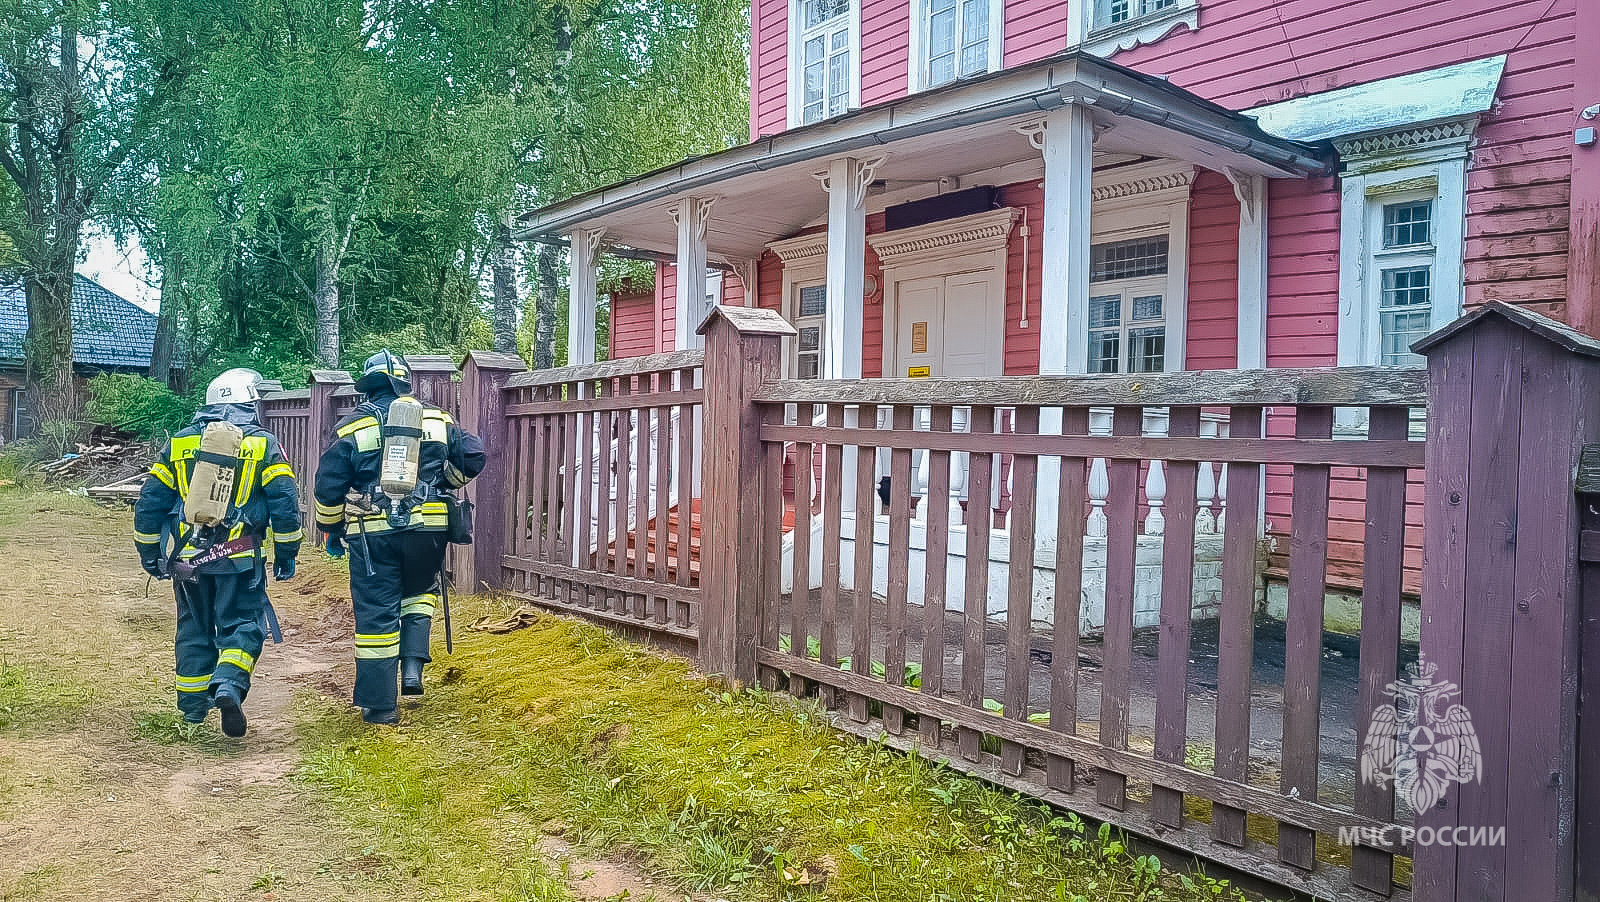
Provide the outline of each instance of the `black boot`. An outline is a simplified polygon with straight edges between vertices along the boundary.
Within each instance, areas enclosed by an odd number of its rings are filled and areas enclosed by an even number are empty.
[[[375,709],[363,708],[362,713],[362,719],[367,723],[376,725],[393,726],[398,724],[399,720],[396,709]]]
[[[213,703],[219,710],[222,730],[225,735],[232,738],[239,738],[245,735],[247,728],[246,718],[242,710],[237,687],[227,683],[220,683],[214,693]]]
[[[406,657],[401,660],[401,694],[407,696],[415,696],[424,694],[422,679],[424,660],[419,657]]]

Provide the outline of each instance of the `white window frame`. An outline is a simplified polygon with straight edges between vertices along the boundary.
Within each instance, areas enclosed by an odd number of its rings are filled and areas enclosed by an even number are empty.
[[[1381,326],[1380,319],[1382,251],[1382,206],[1432,196],[1434,203],[1431,231],[1433,254],[1431,329],[1437,329],[1460,317],[1463,306],[1467,135],[1421,147],[1409,145],[1401,135],[1386,142],[1404,144],[1387,153],[1361,154],[1362,149],[1380,143],[1380,139],[1368,138],[1340,145],[1347,161],[1341,188],[1340,282],[1337,363],[1342,366],[1379,365],[1381,358]],[[1397,157],[1404,157],[1413,164],[1393,167]]]
[[[827,232],[816,232],[771,243],[767,247],[778,256],[782,264],[782,314],[787,321],[799,329],[800,288],[826,283],[827,269]],[[798,339],[798,335],[786,339],[783,357],[783,374],[786,379],[797,378]],[[822,354],[818,364],[823,363],[828,352],[826,335],[822,335]]]
[[[1087,0],[1074,5],[1068,17],[1067,46],[1108,58],[1120,52],[1158,41],[1182,26],[1191,31],[1198,31],[1200,0],[1178,0],[1174,5],[1113,25],[1099,26],[1101,12],[1112,0]]]
[[[961,76],[936,86],[929,84],[931,8],[930,0],[911,0],[910,41],[910,64],[908,68],[908,92],[913,93],[958,82],[974,76]],[[995,72],[1003,68],[1004,50],[1004,0],[987,0],[989,8],[988,60],[985,72]],[[957,17],[959,26],[961,0],[957,1]],[[959,39],[957,53],[959,59]]]
[[[803,0],[790,0],[788,5],[786,117],[789,129],[805,124],[803,118],[803,47],[806,35],[803,25]],[[849,9],[846,14],[849,50],[849,99],[846,112],[860,107],[861,57],[861,0],[849,0]],[[831,117],[825,113],[820,121],[826,121]]]
[[[1169,295],[1171,260],[1170,237],[1165,229],[1153,231],[1141,237],[1169,237],[1168,272],[1163,274],[1141,276],[1090,282],[1090,324],[1086,329],[1084,340],[1087,347],[1091,335],[1098,331],[1109,331],[1114,327],[1119,335],[1118,368],[1116,374],[1140,374],[1128,369],[1132,330],[1159,324],[1163,330],[1164,350],[1171,333],[1171,304]],[[1118,326],[1113,327],[1096,327],[1092,325],[1095,298],[1114,295],[1120,297],[1121,309]],[[1161,299],[1162,315],[1160,321],[1134,321],[1133,316],[1134,299],[1158,293]],[[1091,374],[1096,359],[1091,346],[1086,358]],[[1167,355],[1163,353],[1162,372],[1166,371]]]
[[[1194,166],[1166,161],[1122,167],[1095,175],[1090,219],[1091,244],[1164,235],[1168,236],[1168,266],[1163,297],[1165,327],[1164,372],[1181,372],[1186,366],[1189,215],[1191,188],[1195,174]],[[1088,347],[1088,310],[1082,315],[1083,331],[1070,339]],[[1158,276],[1091,284],[1089,295],[1094,296],[1094,284],[1111,285],[1162,279]]]

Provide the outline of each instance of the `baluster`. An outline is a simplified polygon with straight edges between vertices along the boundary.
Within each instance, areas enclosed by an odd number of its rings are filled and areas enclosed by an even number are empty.
[[[1228,464],[1225,462],[1221,464],[1220,475],[1217,481],[1217,496],[1218,512],[1216,516],[1216,532],[1220,534],[1225,530],[1225,519],[1228,505],[1227,500]]]
[[[928,515],[929,505],[935,502],[927,497],[930,476],[929,465],[930,454],[925,450],[913,450],[913,456],[915,463],[912,476],[912,523],[925,523]],[[915,413],[914,428],[919,431],[931,431],[931,408],[918,407]]]
[[[1088,488],[1091,509],[1088,518],[1087,535],[1091,537],[1104,538],[1107,534],[1106,500],[1109,493],[1109,481],[1106,459],[1097,457],[1091,461]],[[1107,408],[1092,408],[1090,414],[1089,435],[1110,436],[1112,424],[1112,411]]]
[[[1212,462],[1206,461],[1198,463],[1196,488],[1197,506],[1195,525],[1197,535],[1212,535],[1218,532],[1217,523],[1212,509],[1217,490],[1216,474]],[[1200,433],[1202,438],[1218,438],[1218,424],[1213,420],[1203,418],[1200,427]]]
[[[950,493],[947,502],[949,509],[950,523],[955,524],[965,523],[964,514],[961,503],[967,499],[970,456],[969,452],[956,452],[951,455]],[[961,433],[970,432],[970,408],[955,408],[952,412],[952,432]]]
[[[1167,488],[1163,460],[1151,459],[1144,489],[1150,508],[1145,521],[1145,534],[1155,536],[1164,535],[1165,525],[1163,509]],[[1169,413],[1164,409],[1145,410],[1144,435],[1151,437],[1165,437],[1168,433]]]

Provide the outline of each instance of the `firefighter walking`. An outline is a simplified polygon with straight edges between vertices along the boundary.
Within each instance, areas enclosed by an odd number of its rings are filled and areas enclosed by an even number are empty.
[[[262,376],[250,369],[232,369],[218,376],[207,388],[205,403],[186,428],[175,435],[151,467],[136,504],[134,518],[135,542],[143,569],[157,579],[173,579],[177,603],[176,660],[177,705],[187,723],[198,724],[216,706],[224,734],[237,738],[245,734],[247,723],[242,708],[265,637],[265,625],[272,612],[266,593],[264,545],[271,529],[274,578],[284,581],[294,575],[302,531],[295,478],[276,437],[259,426],[258,385]],[[163,535],[171,538],[170,550],[163,547]]]
[[[398,694],[421,695],[423,666],[431,661],[429,643],[432,620],[441,598],[443,561],[448,542],[467,542],[470,530],[469,508],[454,495],[484,468],[484,451],[479,438],[457,427],[448,413],[411,397],[410,371],[403,358],[384,350],[367,360],[356,386],[365,401],[335,426],[336,441],[322,454],[314,486],[318,527],[329,555],[343,557],[348,541],[355,630],[356,676],[353,701],[369,724],[396,725]]]

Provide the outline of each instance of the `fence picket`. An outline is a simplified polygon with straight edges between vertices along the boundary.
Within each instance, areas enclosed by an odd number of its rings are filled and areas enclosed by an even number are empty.
[[[1086,534],[1087,479],[1088,461],[1082,457],[1063,457],[1060,461],[1056,559],[1055,564],[1056,587],[1053,611],[1052,675],[1050,697],[1050,726],[1054,731],[1076,736],[1078,717],[1078,678],[1082,601],[1083,540]],[[1075,789],[1076,768],[1073,760],[1051,754],[1047,759],[1047,783],[1050,788],[1071,793]],[[1086,435],[1088,430],[1088,408],[1069,407],[1062,410],[1062,435]]]
[[[1253,620],[1257,582],[1256,563],[1261,465],[1232,462],[1228,468],[1229,488],[1224,533],[1222,602],[1220,612],[1215,756],[1215,772],[1219,777],[1240,782],[1247,781],[1250,749],[1250,706],[1253,653]],[[1217,803],[1213,809],[1213,834],[1217,841],[1240,848],[1245,845],[1246,811]],[[1230,409],[1231,436],[1255,438],[1261,434],[1262,407],[1237,406]]]
[[[973,453],[968,462],[968,499],[966,509],[966,568],[961,692],[961,702],[974,711],[982,712],[985,695],[985,635],[988,595],[988,577],[992,515],[990,508],[993,455]],[[958,727],[958,748],[962,757],[969,761],[980,760],[982,732],[971,727]],[[970,432],[979,435],[993,433],[995,412],[993,407],[972,407],[970,413]]]
[[[906,626],[909,589],[910,531],[912,489],[911,480],[911,449],[896,449],[891,452],[890,477],[890,500],[886,586],[885,680],[891,685],[904,686],[906,681]],[[883,711],[884,730],[893,736],[904,732],[906,711],[898,706],[885,705]],[[892,408],[892,422],[895,429],[911,429],[914,410],[909,405],[899,405]]]
[[[854,673],[871,676],[874,535],[876,506],[873,480],[875,473],[875,449],[869,445],[857,445],[856,450],[856,492],[853,583],[852,652],[850,669]],[[848,714],[853,721],[864,722],[868,719],[868,699],[865,695],[853,694],[848,697]],[[857,413],[863,430],[876,422],[877,408],[866,404]]]
[[[830,668],[837,668],[839,663],[837,626],[841,605],[842,506],[845,488],[843,484],[843,464],[844,446],[831,442],[824,446],[823,503],[824,533],[822,551],[822,583],[820,594],[819,646],[821,663]],[[827,424],[832,429],[843,428],[845,409],[842,405],[828,405],[826,412]],[[820,692],[821,700],[826,707],[835,708],[839,703],[838,694],[832,686],[824,686]]]
[[[1126,749],[1128,743],[1134,607],[1134,573],[1138,536],[1137,512],[1140,460],[1119,458],[1107,461],[1108,490],[1106,512],[1108,524],[1106,542],[1104,655],[1099,722],[1100,743],[1112,749]],[[1096,795],[1100,803],[1116,810],[1124,810],[1127,802],[1126,775],[1101,768],[1096,775]],[[1143,423],[1143,411],[1140,407],[1120,406],[1113,410],[1113,435],[1139,436]]]
[[[946,638],[945,625],[947,592],[951,455],[949,451],[927,451],[929,476],[925,494],[925,548],[924,635],[922,655],[922,691],[937,697],[943,694]],[[942,745],[942,729],[940,719],[932,715],[918,715],[919,733],[924,748],[937,749]],[[930,432],[949,432],[953,423],[952,407],[939,404],[930,410]]]
[[[791,647],[797,655],[806,656],[809,642],[809,624],[812,602],[810,583],[811,529],[811,500],[813,491],[813,445],[809,443],[797,443],[795,447],[794,484],[794,508],[790,612],[791,620],[789,630]],[[776,510],[781,514],[783,509],[781,445],[776,445],[780,452],[777,487],[779,497]],[[790,688],[803,691],[802,678],[794,676]]]
[[[1166,521],[1163,555],[1157,666],[1155,757],[1171,764],[1185,764],[1187,742],[1188,665],[1191,652],[1191,622],[1193,614],[1193,576],[1195,555],[1198,463],[1190,461],[1166,461],[1167,492],[1164,514]],[[1183,827],[1184,795],[1181,791],[1155,783],[1152,788],[1152,817],[1158,824],[1172,828]],[[1173,407],[1169,413],[1168,434],[1177,438],[1199,435],[1200,411],[1197,407]]]
[[[1011,547],[1006,615],[1006,654],[1003,704],[1005,717],[1026,722],[1029,714],[1029,670],[1031,659],[1032,598],[1034,577],[1035,514],[1037,471],[1037,456],[1020,454],[1011,458],[1012,506],[1010,512],[1010,531]],[[1026,747],[1013,741],[1002,741],[1002,771],[1015,777],[1023,772]],[[1013,428],[1017,434],[1036,434],[1040,425],[1038,407],[1021,407],[1015,413]]]

